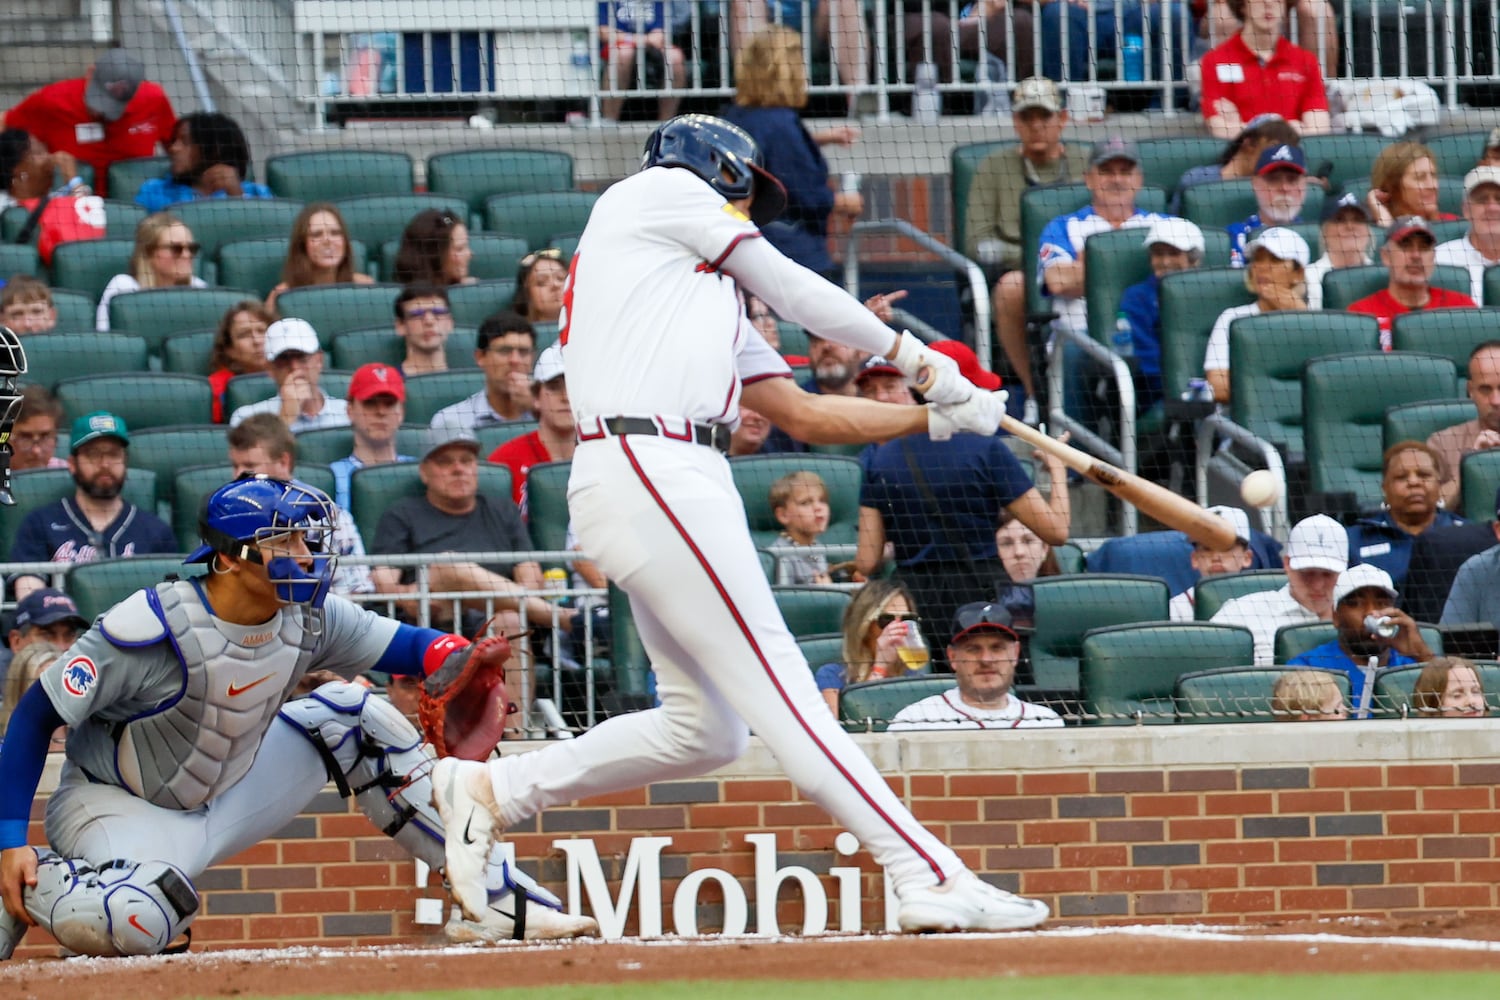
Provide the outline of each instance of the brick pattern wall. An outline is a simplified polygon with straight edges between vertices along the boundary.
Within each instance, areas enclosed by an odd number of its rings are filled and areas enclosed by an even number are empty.
[[[1167,922],[1247,923],[1349,915],[1413,918],[1497,914],[1500,762],[1433,762],[1348,765],[1059,769],[1031,772],[964,770],[889,776],[891,787],[970,865],[1006,888],[1048,901],[1059,923],[1105,924]],[[633,837],[672,836],[661,862],[666,929],[676,885],[690,871],[712,866],[730,872],[745,888],[753,909],[753,853],[746,834],[776,833],[779,865],[802,865],[819,874],[830,899],[829,926],[838,927],[837,893],[829,868],[856,865],[863,870],[863,926],[882,927],[881,874],[865,852],[844,858],[833,849],[840,829],[782,778],[731,774],[649,787],[553,810],[508,833],[524,866],[561,894],[568,874],[555,840],[592,838],[615,891]],[[195,948],[307,944],[342,945],[436,941],[439,929],[413,922],[416,898],[443,896],[435,876],[425,889],[415,885],[415,864],[329,789],[279,835],[200,877],[206,907],[194,927]],[[696,907],[700,929],[713,930],[722,916],[720,891],[709,882]],[[793,888],[782,891],[777,911],[783,927],[798,925],[802,896]],[[33,930],[19,954],[48,954],[56,950],[43,933]]]

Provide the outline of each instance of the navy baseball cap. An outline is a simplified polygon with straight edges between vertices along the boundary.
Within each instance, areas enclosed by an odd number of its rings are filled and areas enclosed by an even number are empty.
[[[81,614],[75,601],[64,592],[53,588],[41,588],[29,594],[18,603],[15,624],[16,629],[50,625],[60,621],[73,620],[80,629],[88,627],[88,622]]]
[[[1013,640],[1019,641],[1019,636],[1014,627],[1012,614],[1003,604],[991,602],[973,602],[960,607],[956,613],[954,623],[954,633],[950,643],[957,643],[967,635],[981,631],[995,631],[1003,633]]]
[[[1345,193],[1336,199],[1325,202],[1325,206],[1322,214],[1322,221],[1331,221],[1346,212],[1356,212],[1367,225],[1373,221],[1369,211],[1367,207],[1359,196],[1353,193]]]
[[[1256,162],[1255,175],[1261,176],[1279,169],[1288,169],[1300,174],[1306,174],[1305,155],[1298,145],[1282,144],[1268,147],[1261,152]]]

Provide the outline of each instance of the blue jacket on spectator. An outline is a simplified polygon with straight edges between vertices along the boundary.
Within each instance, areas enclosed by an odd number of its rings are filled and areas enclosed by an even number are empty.
[[[765,237],[781,252],[798,263],[825,276],[832,273],[834,265],[828,250],[828,219],[834,204],[834,194],[828,185],[829,167],[820,149],[793,108],[747,107],[730,104],[720,113],[723,118],[741,127],[754,138],[762,153],[766,169],[780,181],[787,191],[787,205],[780,218],[762,228]]]
[[[135,195],[135,203],[149,212],[158,212],[176,204],[198,200],[203,197],[190,185],[180,183],[168,177],[147,180]],[[242,181],[243,199],[267,199],[275,197],[273,192],[266,186],[250,181]],[[214,198],[228,198],[227,194],[221,190],[207,197]]]
[[[1387,571],[1398,591],[1405,591],[1404,584],[1416,538],[1396,525],[1388,510],[1362,517],[1348,529],[1349,545],[1349,565],[1369,563]],[[1428,530],[1466,524],[1465,518],[1440,509]]]
[[[1140,377],[1137,382],[1137,411],[1143,412],[1162,399],[1161,346],[1161,330],[1159,296],[1159,278],[1153,273],[1146,280],[1130,286],[1122,294],[1118,307],[1119,315],[1127,320],[1130,326],[1134,356]]]
[[[1287,660],[1287,667],[1309,667],[1342,671],[1350,678],[1351,692],[1351,708],[1357,709],[1360,703],[1365,681],[1365,673],[1363,665],[1353,660],[1341,646],[1337,638]],[[1415,660],[1391,648],[1387,661],[1382,665],[1382,669],[1411,665]],[[1352,717],[1369,718],[1369,712],[1361,713],[1352,713]]]

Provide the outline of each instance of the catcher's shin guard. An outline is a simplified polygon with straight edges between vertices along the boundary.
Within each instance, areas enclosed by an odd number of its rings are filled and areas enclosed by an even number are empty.
[[[173,865],[159,861],[135,862],[117,859],[97,868],[81,860],[65,859],[50,851],[40,850],[36,887],[27,887],[22,897],[28,913],[66,948],[78,954],[97,957],[151,955],[165,953],[178,935],[186,931],[199,909],[199,896],[187,876]]]

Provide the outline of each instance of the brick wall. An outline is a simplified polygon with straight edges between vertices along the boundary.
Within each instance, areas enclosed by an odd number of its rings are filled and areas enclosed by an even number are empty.
[[[972,866],[1007,888],[1048,900],[1059,923],[1207,922],[1220,924],[1352,915],[1416,919],[1497,913],[1500,754],[1493,722],[1412,721],[1066,730],[1020,734],[924,734],[858,737],[899,795]],[[563,896],[568,890],[569,864],[553,843],[588,837],[596,847],[614,901],[632,840],[653,835],[673,838],[660,855],[663,925],[670,933],[677,884],[691,872],[713,867],[730,873],[746,893],[754,929],[755,853],[746,835],[775,833],[777,866],[804,866],[818,875],[828,899],[828,926],[840,927],[836,867],[860,868],[863,927],[884,926],[882,878],[867,853],[835,850],[839,829],[782,777],[769,753],[757,743],[738,764],[701,779],[657,785],[554,810],[508,834],[522,863]],[[417,898],[443,898],[436,878],[418,888],[414,864],[329,789],[278,836],[200,877],[206,906],[194,929],[196,947],[436,941],[437,928],[414,923]],[[723,919],[722,891],[709,879],[691,909],[701,930],[715,930]],[[783,929],[799,925],[803,898],[795,883],[782,889],[777,910]],[[43,934],[33,931],[22,953],[51,950]],[[638,928],[638,911],[632,907],[625,930]]]

